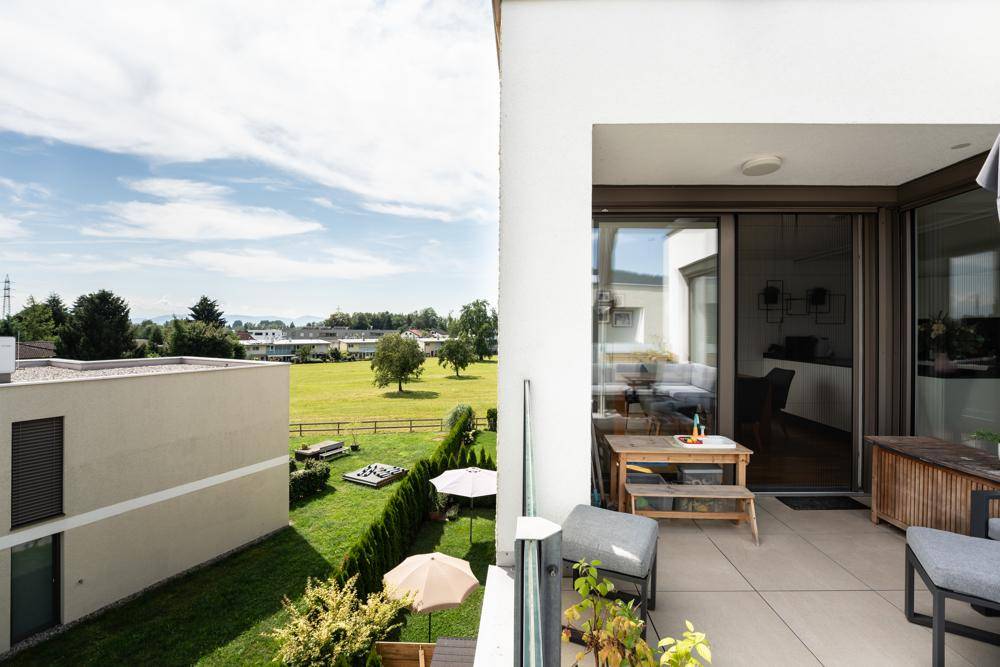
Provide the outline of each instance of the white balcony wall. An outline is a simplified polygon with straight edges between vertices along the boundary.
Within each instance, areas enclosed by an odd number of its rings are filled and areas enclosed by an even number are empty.
[[[505,0],[502,5],[499,433],[500,490],[497,531],[499,563],[509,562],[514,525],[521,503],[521,381],[532,379],[538,501],[542,516],[560,522],[575,504],[588,502],[590,481],[591,235],[592,136],[594,124],[639,123],[816,123],[939,124],[1000,122],[1000,86],[996,86],[996,61],[989,56],[1000,20],[1000,3],[973,0],[850,2],[831,0],[772,2],[717,0],[652,2],[645,0]]]

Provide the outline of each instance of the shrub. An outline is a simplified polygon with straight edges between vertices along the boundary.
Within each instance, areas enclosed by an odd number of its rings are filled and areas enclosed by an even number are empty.
[[[303,609],[294,604],[286,597],[282,603],[289,617],[287,623],[268,634],[279,641],[278,659],[286,665],[302,665],[363,664],[368,661],[375,642],[382,639],[399,626],[402,612],[407,604],[407,600],[394,600],[383,591],[369,594],[363,604],[360,600],[356,588],[357,575],[342,584],[333,579],[318,583],[309,578],[303,597]]]
[[[486,413],[487,425],[487,431],[497,432],[497,408],[489,408]]]
[[[382,575],[401,561],[424,521],[431,508],[431,479],[450,467],[464,450],[467,434],[472,432],[472,409],[465,405],[464,409],[456,409],[457,415],[454,425],[430,457],[419,461],[398,485],[380,515],[348,550],[340,566],[338,576],[342,582],[357,575],[357,589],[362,595],[382,589]]]
[[[331,473],[329,465],[310,460],[306,462],[305,467],[290,472],[289,481],[289,500],[293,502],[312,496],[325,489]]]

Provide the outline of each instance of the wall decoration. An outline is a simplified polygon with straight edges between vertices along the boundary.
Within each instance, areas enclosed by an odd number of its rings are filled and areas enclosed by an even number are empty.
[[[783,313],[784,285],[783,280],[767,280],[764,290],[758,293],[757,304],[758,310],[766,311],[766,323],[779,324],[783,322]]]
[[[622,328],[631,328],[633,325],[633,312],[630,310],[616,310],[612,312],[612,321],[611,323],[613,327]]]
[[[816,311],[815,322],[818,324],[823,324],[842,325],[846,324],[847,298],[845,294],[828,294],[829,306],[827,312]]]
[[[609,306],[597,306],[597,322],[602,324],[606,324],[610,322],[610,314],[611,310]]]

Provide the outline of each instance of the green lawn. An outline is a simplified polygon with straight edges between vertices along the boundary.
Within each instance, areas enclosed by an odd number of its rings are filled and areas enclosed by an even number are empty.
[[[430,553],[436,551],[467,560],[481,585],[458,607],[433,613],[431,642],[440,637],[477,637],[480,614],[488,566],[494,562],[495,552],[495,508],[470,510],[466,505],[457,518],[446,523],[426,522],[411,548],[410,554]],[[409,614],[399,640],[413,642],[427,642],[428,614]],[[473,515],[473,536],[471,546],[469,540],[469,514]]]
[[[97,665],[266,664],[277,650],[273,641],[261,635],[283,621],[282,596],[300,597],[308,576],[326,577],[336,568],[345,552],[387,500],[396,485],[377,490],[342,482],[341,473],[374,461],[410,466],[431,452],[444,434],[421,433],[359,436],[361,451],[332,462],[331,490],[291,508],[291,526],[263,542],[215,564],[163,586],[16,656],[11,665]],[[322,440],[323,436],[291,439],[290,449]],[[476,527],[481,540],[492,539],[492,527],[487,531],[485,518]]]
[[[291,385],[290,418],[292,422],[372,418],[441,418],[458,403],[470,404],[478,416],[484,417],[488,408],[497,406],[497,365],[495,360],[472,364],[457,379],[452,371],[439,365],[436,359],[428,358],[420,381],[405,385],[403,394],[397,393],[394,387],[380,389],[373,386],[370,363],[365,361],[329,363],[296,364],[291,367]]]

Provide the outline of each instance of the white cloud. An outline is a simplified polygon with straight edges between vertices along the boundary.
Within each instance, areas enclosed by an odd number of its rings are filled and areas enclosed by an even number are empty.
[[[4,21],[0,23],[0,128],[106,150],[142,155],[166,162],[243,158],[301,175],[325,186],[350,190],[367,202],[388,204],[393,215],[408,208],[436,212],[420,216],[431,219],[496,219],[498,78],[489,2],[482,0],[439,0],[435,2],[356,0],[285,5],[237,0],[206,3],[175,1],[123,3],[108,0],[61,5],[59,11],[34,0],[12,0],[4,4]]]
[[[396,204],[367,202],[362,204],[364,208],[372,212],[408,218],[412,218],[436,220],[444,222],[454,222],[457,218],[456,214],[446,211],[438,209],[432,209]]]
[[[125,182],[132,190],[166,200],[156,203],[143,201],[111,202],[94,208],[107,216],[105,221],[82,228],[81,232],[86,235],[99,237],[156,239],[194,241],[267,239],[304,233],[321,229],[321,224],[272,208],[239,205],[224,198],[232,191],[225,186],[182,179],[143,179]]]
[[[231,277],[266,282],[278,282],[322,278],[353,279],[361,280],[399,274],[411,270],[409,266],[362,251],[346,248],[326,248],[318,255],[305,258],[293,258],[273,251],[247,249],[235,251],[195,251],[187,254],[187,259],[201,269],[219,272]]]
[[[93,274],[113,273],[153,268],[176,268],[185,266],[186,262],[182,260],[150,256],[130,256],[126,258],[120,258],[77,253],[42,253],[36,252],[0,252],[0,262],[33,266],[45,263],[48,273]]]
[[[25,237],[29,235],[28,230],[23,227],[21,221],[16,219],[4,216],[0,213],[0,243],[6,240]]]
[[[0,188],[9,191],[11,199],[15,203],[32,198],[36,199],[49,197],[51,194],[49,190],[43,186],[37,183],[23,182],[4,177],[0,177]]]
[[[323,197],[313,197],[309,199],[311,202],[324,208],[331,209],[337,208],[336,204],[333,203],[329,198]]]
[[[165,199],[216,200],[232,192],[230,188],[216,184],[180,179],[158,178],[146,178],[148,179],[128,180],[123,181],[129,188],[137,192]]]

